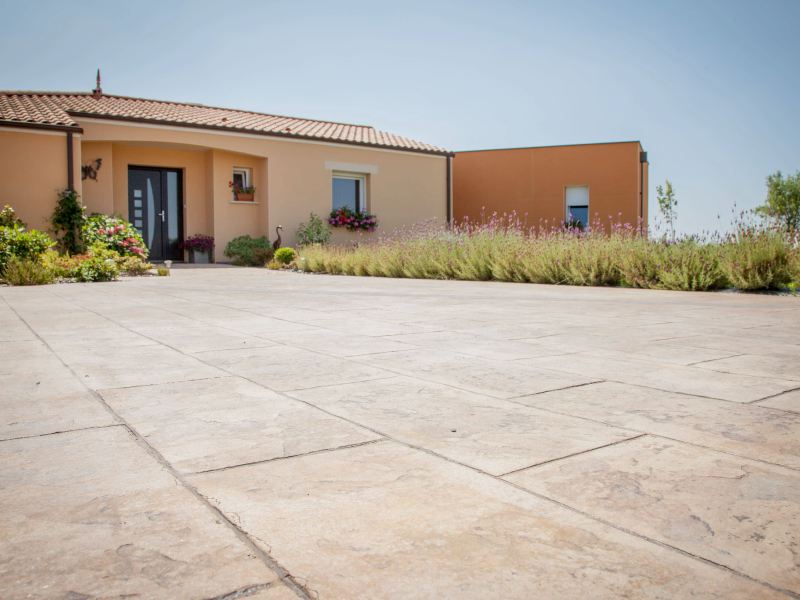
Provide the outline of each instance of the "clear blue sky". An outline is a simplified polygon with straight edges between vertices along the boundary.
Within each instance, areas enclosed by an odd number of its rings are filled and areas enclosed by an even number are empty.
[[[792,173],[800,168],[800,0],[651,1],[465,2],[408,1],[398,2],[180,2],[5,2],[0,27],[0,89],[90,91],[97,67],[102,69],[104,92],[158,99],[186,101],[286,115],[362,124],[455,150],[633,140],[641,140],[651,159],[651,216],[656,212],[654,186],[668,178],[678,191],[678,228],[689,233],[716,227],[718,213],[728,223],[731,206],[754,207],[764,199],[764,177],[777,169]]]

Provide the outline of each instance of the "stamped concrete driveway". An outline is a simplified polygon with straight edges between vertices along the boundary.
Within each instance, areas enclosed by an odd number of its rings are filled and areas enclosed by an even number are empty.
[[[800,303],[796,298],[461,282],[390,280],[279,273],[252,269],[174,269],[173,277],[0,290],[0,598],[99,598],[229,599],[338,598],[799,598],[800,592]]]

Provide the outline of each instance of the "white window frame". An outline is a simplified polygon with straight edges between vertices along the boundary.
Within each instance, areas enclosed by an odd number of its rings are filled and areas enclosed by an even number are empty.
[[[250,187],[251,183],[250,169],[248,168],[234,167],[232,171],[233,175],[240,174],[243,176],[244,187]],[[235,202],[235,192],[233,195],[233,199]]]
[[[362,173],[357,173],[338,171],[332,171],[332,178],[350,179],[359,181],[359,200],[362,202],[360,207],[355,207],[355,212],[363,214],[368,214],[367,181],[367,175]],[[333,198],[331,194],[331,208],[332,206]]]
[[[564,219],[566,223],[569,219],[570,214],[570,208],[573,206],[587,206],[588,215],[587,219],[591,221],[590,189],[588,185],[577,185],[575,186],[565,186],[564,194],[565,204],[565,208]],[[568,195],[567,190],[570,188],[586,188],[587,195],[585,203],[582,201],[579,203],[571,203],[567,198]],[[585,226],[589,226],[588,222]]]

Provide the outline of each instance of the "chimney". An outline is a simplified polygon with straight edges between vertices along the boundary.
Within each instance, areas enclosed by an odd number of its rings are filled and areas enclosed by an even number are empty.
[[[92,96],[94,99],[98,99],[102,97],[100,70],[98,68],[97,74],[96,89],[92,90],[93,94]]]

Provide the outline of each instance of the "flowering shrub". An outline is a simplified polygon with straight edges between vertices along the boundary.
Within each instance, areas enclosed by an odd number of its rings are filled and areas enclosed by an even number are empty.
[[[143,259],[147,258],[148,252],[141,235],[131,224],[120,218],[98,214],[94,214],[84,220],[83,229],[83,236],[86,246],[93,246],[100,244],[106,248],[115,251],[121,255],[138,256]]]
[[[329,224],[334,227],[345,227],[350,231],[362,231],[373,232],[378,226],[378,218],[374,215],[362,213],[357,213],[346,206],[339,209],[334,209],[331,213],[329,219]]]
[[[24,228],[28,225],[17,218],[14,209],[6,204],[2,211],[0,211],[0,227],[11,227],[18,226]]]
[[[184,249],[199,252],[210,252],[215,246],[213,237],[201,234],[196,234],[188,238],[180,245]]]
[[[513,215],[478,223],[466,221],[458,224],[438,225],[433,219],[353,247],[312,245],[300,248],[302,269],[307,271],[366,276],[475,280],[493,280],[534,283],[599,286],[605,285],[674,290],[706,290],[734,286],[744,290],[781,287],[800,281],[800,243],[794,231],[743,224],[740,219],[734,233],[683,237],[674,241],[640,232],[638,227],[627,223],[590,223],[583,230],[566,227],[560,222],[529,227]]]

